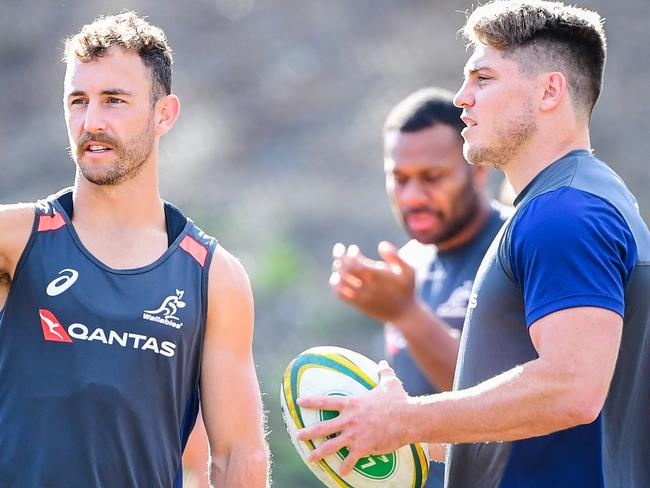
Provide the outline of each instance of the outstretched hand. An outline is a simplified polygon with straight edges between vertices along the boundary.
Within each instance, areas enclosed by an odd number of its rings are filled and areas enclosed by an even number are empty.
[[[417,300],[415,292],[415,273],[411,266],[399,257],[397,248],[392,244],[386,241],[381,241],[378,246],[378,252],[382,260],[377,261],[365,257],[356,245],[351,245],[347,247],[340,243],[335,244],[333,251],[332,273],[330,277],[330,285],[339,298],[354,306],[362,312],[374,319],[381,322],[393,322],[417,305]]]
[[[311,439],[324,439],[333,434],[338,435],[325,441],[309,455],[309,460],[315,462],[346,447],[350,450],[341,467],[341,475],[344,476],[350,473],[359,459],[372,454],[386,454],[412,442],[408,431],[413,427],[408,420],[410,403],[402,384],[386,361],[380,361],[379,366],[380,381],[372,391],[356,396],[324,396],[302,397],[297,400],[301,408],[338,411],[339,415],[334,418],[300,430],[297,439],[304,441]]]

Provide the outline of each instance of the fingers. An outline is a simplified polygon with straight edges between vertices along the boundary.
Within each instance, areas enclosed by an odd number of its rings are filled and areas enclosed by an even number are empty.
[[[332,271],[335,272],[350,274],[360,279],[364,279],[371,275],[374,271],[387,269],[386,263],[380,261],[376,261],[367,257],[362,253],[357,245],[351,245],[347,247],[341,243],[337,243],[333,246],[332,255]]]
[[[347,274],[342,274],[335,270],[330,276],[329,283],[332,288],[340,299],[342,299],[348,302],[356,302],[359,290],[363,287],[363,282],[357,277]]]
[[[332,250],[333,262],[329,283],[333,291],[337,294],[338,298],[356,307],[365,307],[371,305],[374,309],[379,305],[375,303],[387,287],[400,285],[400,281],[401,269],[398,265],[379,260],[375,261],[364,256],[357,245],[351,245],[347,247],[340,243],[336,243]]]
[[[340,242],[333,245],[332,255],[333,261],[332,268],[334,272],[344,266],[348,272],[357,272],[361,269],[368,267],[373,267],[374,261],[364,256],[357,245],[352,244],[347,247]]]
[[[356,464],[362,456],[347,446],[348,441],[343,435],[339,435],[328,440],[309,453],[307,459],[311,462],[317,462],[326,457],[336,453],[342,449],[348,447],[348,454],[345,458],[339,469],[340,474],[343,476],[347,476],[354,468]]]
[[[381,360],[378,365],[379,380],[379,384],[384,386],[387,390],[392,392],[395,394],[404,392],[403,387],[401,380],[397,377],[395,372],[388,364],[385,360]]]
[[[338,242],[334,244],[332,251],[332,256],[334,260],[342,258],[344,256],[346,252],[346,248],[342,243]]]
[[[340,474],[343,476],[347,476],[351,472],[358,461],[362,456],[354,451],[350,451],[348,455],[344,460],[340,468]]]
[[[311,462],[317,462],[326,457],[336,453],[347,446],[346,444],[346,440],[343,436],[339,435],[321,444],[320,446],[309,453],[307,459]],[[347,476],[354,468],[357,463],[361,458],[361,454],[351,450],[349,450],[347,455],[344,460],[339,469],[339,473],[343,476]]]
[[[306,441],[316,439],[324,439],[331,435],[339,433],[342,429],[342,422],[337,416],[336,418],[318,423],[306,428],[298,430],[297,435],[297,440]]]
[[[350,400],[344,396],[336,395],[325,396],[311,396],[299,397],[297,400],[298,405],[302,408],[325,410],[332,410],[339,411],[345,407]]]
[[[331,439],[330,439],[323,443],[317,448],[310,452],[308,456],[308,460],[312,462],[316,462],[328,456],[338,452],[343,448],[346,447],[346,443],[342,436],[337,436]]]
[[[332,253],[333,260],[332,265],[332,274],[330,275],[329,284],[341,299],[350,302],[356,301],[359,291],[363,286],[363,281],[361,275],[364,269],[363,261],[367,260],[356,245],[352,245],[346,248],[342,243],[337,243],[333,246]]]
[[[401,270],[407,269],[411,267],[399,256],[399,251],[395,245],[387,241],[381,241],[378,245],[378,254],[385,262],[390,264],[395,265]]]
[[[386,360],[381,360],[378,364],[379,368],[378,369],[380,380],[383,379],[385,380],[396,377],[396,375],[393,369],[391,368]]]
[[[342,259],[345,257],[350,258],[366,258],[361,252],[359,247],[354,244],[350,245],[346,248],[345,244],[338,242],[334,244],[332,251],[332,256],[333,260]]]

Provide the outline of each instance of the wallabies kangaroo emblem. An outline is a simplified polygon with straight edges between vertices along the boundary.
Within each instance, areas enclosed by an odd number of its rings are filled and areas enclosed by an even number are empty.
[[[153,315],[158,314],[162,314],[167,319],[178,319],[176,316],[177,310],[186,306],[185,302],[181,300],[185,291],[176,289],[176,295],[167,296],[159,308],[155,310],[146,310],[145,312]]]

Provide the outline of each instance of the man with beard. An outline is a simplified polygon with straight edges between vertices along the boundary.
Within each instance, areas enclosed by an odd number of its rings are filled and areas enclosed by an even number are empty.
[[[160,198],[157,181],[159,139],[171,129],[179,114],[179,99],[171,93],[171,52],[163,32],[131,12],[100,18],[66,41],[64,104],[71,156],[76,165],[74,186],[36,203],[5,206],[0,210],[0,268],[4,276],[0,344],[0,486],[132,487],[182,485],[181,455],[195,420],[200,399],[211,448],[213,481],[220,486],[247,486],[263,488],[267,483],[267,460],[260,395],[251,350],[253,323],[252,295],[246,273],[238,261],[171,205]]]
[[[489,245],[505,220],[497,204],[491,205],[484,192],[488,168],[469,166],[463,156],[461,130],[465,126],[460,117],[462,111],[454,106],[452,93],[429,87],[413,93],[394,107],[384,125],[384,143],[386,187],[395,215],[412,239],[399,251],[389,242],[380,243],[378,249],[381,260],[377,261],[364,257],[356,245],[335,244],[331,286],[340,298],[375,320],[385,323],[385,348],[389,360],[410,395],[418,396],[451,389],[462,327],[475,274]],[[443,487],[444,465],[431,465],[427,487]]]
[[[417,441],[451,444],[446,454],[446,487],[575,487],[638,488],[650,486],[650,300],[650,235],[635,200],[619,177],[592,154],[589,132],[590,115],[601,91],[606,49],[602,20],[597,13],[555,2],[495,0],[477,8],[469,17],[463,31],[474,50],[465,68],[465,80],[454,101],[463,111],[464,153],[471,164],[501,167],[517,193],[515,212],[495,238],[478,270],[462,335],[453,391],[416,398],[408,396],[391,369],[382,364],[380,385],[372,391],[359,397],[301,399],[300,406],[341,411],[339,416],[300,433],[302,439],[340,434],[311,453],[314,460],[348,445],[350,452],[341,471],[346,474],[363,455],[389,452],[402,445]]]

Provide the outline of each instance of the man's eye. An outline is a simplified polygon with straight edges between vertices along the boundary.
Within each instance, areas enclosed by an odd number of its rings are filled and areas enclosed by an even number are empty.
[[[74,99],[69,103],[72,105],[79,105],[86,104],[87,102],[87,100],[79,98],[80,99]]]
[[[121,99],[113,97],[112,97],[108,99],[108,103],[113,104],[118,104],[124,102]]]
[[[434,183],[440,180],[443,177],[440,175],[426,175],[422,177],[422,181],[423,181],[427,183]]]

